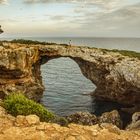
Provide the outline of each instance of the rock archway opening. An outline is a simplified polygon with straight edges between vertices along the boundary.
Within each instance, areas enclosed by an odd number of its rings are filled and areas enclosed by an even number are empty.
[[[85,111],[94,112],[94,106],[93,97],[91,97],[89,93],[93,92],[95,90],[96,86],[89,80],[85,77],[83,75],[77,63],[71,59],[66,57],[62,58],[53,59],[41,66],[41,70],[43,83],[45,87],[45,90],[42,98],[41,101],[46,107],[50,109],[58,115],[64,116],[79,111]]]

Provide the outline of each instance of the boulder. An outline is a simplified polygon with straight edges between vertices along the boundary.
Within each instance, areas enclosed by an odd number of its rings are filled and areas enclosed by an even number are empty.
[[[99,119],[99,123],[110,123],[117,126],[117,127],[122,128],[122,121],[120,117],[119,112],[116,110],[114,110],[110,112],[106,112],[101,115],[98,119]]]
[[[125,128],[128,130],[140,130],[140,112],[135,112],[132,116],[132,122]]]
[[[29,126],[36,125],[40,123],[40,120],[38,116],[34,115],[30,115],[26,116],[18,115],[16,118],[15,125],[18,126]]]
[[[69,123],[73,123],[85,125],[92,125],[97,124],[97,117],[96,116],[91,114],[88,112],[78,112],[76,113],[75,113],[67,117],[66,117]]]
[[[28,125],[35,125],[40,123],[40,120],[38,116],[34,115],[29,115],[25,117],[25,121],[26,120]]]

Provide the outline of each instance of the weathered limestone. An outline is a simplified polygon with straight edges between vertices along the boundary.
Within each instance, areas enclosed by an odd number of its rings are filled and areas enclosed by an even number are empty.
[[[72,46],[58,45],[31,45],[6,42],[3,42],[3,46],[0,46],[0,96],[1,98],[13,91],[21,91],[26,94],[30,98],[32,98],[38,101],[41,97],[43,93],[44,87],[42,84],[42,79],[40,70],[40,66],[48,62],[49,60],[61,57],[68,57],[74,60],[79,66],[84,76],[89,79],[95,84],[97,88],[94,92],[94,95],[99,99],[109,100],[124,104],[131,105],[140,103],[140,60],[137,58],[131,58],[127,56],[124,56],[118,53],[93,48]]]
[[[140,112],[135,112],[132,116],[132,120],[131,124],[128,125],[126,129],[129,130],[140,130]]]
[[[109,140],[107,139],[116,140],[139,140],[140,138],[140,130],[133,130],[129,131],[121,130],[114,125],[105,123],[99,124],[101,125],[85,126],[73,124],[69,124],[68,127],[63,127],[57,124],[53,124],[44,122],[40,122],[38,117],[34,115],[24,116],[20,116],[14,117],[6,113],[6,112],[1,106],[0,109],[0,140],[28,140],[77,140]]]
[[[82,125],[90,125],[88,126],[94,125],[98,123],[98,119],[95,115],[91,114],[88,112],[77,112],[75,113],[70,115],[65,118],[67,119],[69,123],[74,123]]]
[[[120,128],[122,128],[123,124],[120,116],[118,111],[116,110],[114,110],[110,112],[106,112],[102,114],[99,118],[99,123],[111,123],[115,125]]]
[[[74,123],[82,125],[89,125],[89,126],[97,124],[108,123],[112,124],[117,126],[117,127],[122,129],[122,121],[118,111],[116,110],[112,110],[114,111],[108,112],[103,113],[100,117],[96,117],[95,115],[91,114],[88,112],[77,112],[66,117],[66,119],[67,119],[69,123]]]
[[[29,126],[36,125],[40,123],[40,120],[38,116],[34,115],[30,115],[26,116],[18,115],[16,118],[15,125],[18,126]]]

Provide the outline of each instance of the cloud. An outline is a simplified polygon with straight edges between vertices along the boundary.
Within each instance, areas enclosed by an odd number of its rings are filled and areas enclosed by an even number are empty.
[[[136,32],[136,36],[140,36],[140,33],[138,33],[138,30],[140,30],[140,27],[138,23],[140,23],[140,3],[129,3],[129,1],[123,0],[28,0],[28,2],[33,3],[51,3],[55,2],[62,3],[72,3],[76,5],[73,8],[74,15],[65,15],[65,13],[62,15],[50,15],[49,18],[54,24],[57,23],[63,22],[63,25],[67,25],[70,27],[75,27],[75,30],[93,35],[93,34],[97,35],[99,34],[104,36],[109,35],[114,35],[112,36],[120,35],[124,36],[126,35],[131,36],[131,34],[135,34]]]
[[[55,20],[59,21],[63,20],[67,18],[67,16],[61,15],[56,15],[54,16],[49,16],[51,20]]]
[[[6,0],[0,0],[0,4],[7,4],[9,2]]]
[[[98,33],[102,33],[102,35],[110,33],[109,34],[126,36],[124,35],[132,36],[133,34],[136,36],[140,36],[140,33],[138,32],[140,29],[139,22],[140,24],[140,3],[139,3],[135,5],[133,5],[125,6],[116,10],[110,12],[106,12],[105,10],[97,12],[94,12],[88,9],[82,13],[82,17],[72,20],[78,21],[81,25],[81,27],[80,28],[86,31],[91,31],[96,34]]]
[[[127,4],[127,2],[126,2],[127,0],[24,0],[24,3],[29,4],[37,4],[52,3],[56,3],[63,4],[61,3],[75,4],[77,7],[77,13],[79,8],[79,12],[80,10],[84,11],[88,8],[90,8],[91,9],[96,7],[96,9],[104,10],[104,12],[110,12],[118,9],[119,8],[120,8]]]
[[[71,3],[89,5],[103,5],[105,7],[109,7],[107,6],[112,7],[116,5],[116,4],[122,1],[125,1],[123,0],[24,0],[24,2],[28,4],[39,3]]]
[[[70,3],[73,2],[71,3],[76,2],[78,1],[76,0],[24,0],[25,3],[28,4],[43,3],[58,3],[56,2],[62,3],[66,3],[66,2]]]
[[[0,22],[9,26],[11,30],[19,24],[19,31],[21,23],[26,31],[29,26],[39,32],[39,28],[45,35],[45,30],[43,32],[43,28],[48,30],[48,28],[53,29],[52,34],[58,33],[63,32],[74,34],[80,35],[97,36],[140,36],[140,25],[139,27],[140,20],[140,0],[132,0],[134,1],[128,0],[23,0],[19,3],[25,8],[27,8],[25,14],[22,16],[18,16],[14,12],[15,16],[9,15],[9,17],[4,16],[4,17],[0,19]],[[50,4],[52,3],[57,3],[57,5],[47,7],[45,4]],[[5,0],[0,0],[0,4],[8,2]],[[29,13],[34,13],[33,15],[29,16]],[[32,4],[36,4],[36,6],[31,6]],[[31,24],[25,24],[29,22]],[[14,2],[11,0],[10,3]],[[24,6],[23,4],[24,1]]]

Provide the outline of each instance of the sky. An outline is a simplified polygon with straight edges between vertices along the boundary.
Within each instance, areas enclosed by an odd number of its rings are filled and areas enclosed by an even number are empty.
[[[7,37],[29,37],[27,36],[34,37],[140,37],[140,0],[0,0],[0,24],[5,32],[0,36]]]

